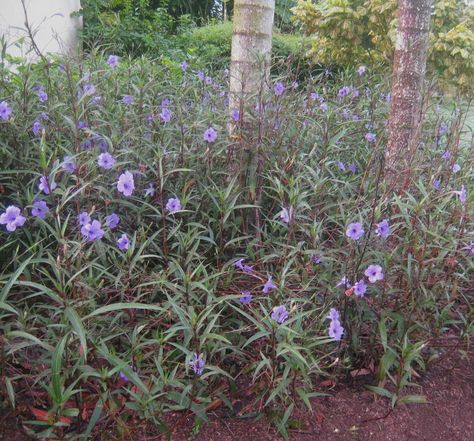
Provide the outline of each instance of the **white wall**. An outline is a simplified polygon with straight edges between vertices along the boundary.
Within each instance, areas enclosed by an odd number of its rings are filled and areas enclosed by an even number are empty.
[[[80,10],[80,0],[25,0],[30,26],[35,33],[35,41],[41,52],[70,53],[77,50],[78,32],[82,23],[79,17],[70,18],[70,13]],[[37,58],[31,50],[31,43],[27,37],[23,43],[18,40],[26,36],[25,25],[25,17],[21,0],[0,0],[0,34],[5,36],[9,44],[7,52],[16,56],[26,56],[30,59]]]

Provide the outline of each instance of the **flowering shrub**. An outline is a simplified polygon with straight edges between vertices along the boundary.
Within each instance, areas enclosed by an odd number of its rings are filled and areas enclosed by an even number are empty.
[[[318,375],[337,377],[360,366],[378,365],[378,379],[392,378],[397,384],[373,389],[403,403],[400,392],[412,374],[411,363],[423,364],[423,358],[436,348],[425,343],[449,330],[463,336],[469,332],[469,297],[472,293],[473,249],[473,151],[462,131],[463,114],[458,107],[448,119],[436,107],[430,112],[412,174],[413,186],[400,196],[382,178],[388,88],[367,69],[342,74],[338,81],[325,73],[302,86],[291,78],[280,78],[247,108],[228,110],[227,73],[215,78],[188,65],[153,64],[143,59],[131,65],[109,54],[79,64],[54,62],[46,66],[18,66],[18,73],[0,72],[0,245],[1,249],[0,304],[5,392],[12,405],[24,398],[48,413],[47,423],[29,427],[42,437],[59,437],[68,425],[87,434],[110,421],[126,421],[133,414],[164,427],[160,415],[168,410],[191,409],[201,421],[209,404],[218,396],[229,396],[241,376],[254,386],[256,404],[281,411],[280,431],[286,436],[285,424],[297,400],[310,406],[310,398],[317,396]],[[40,386],[46,393],[29,396],[27,392]],[[227,136],[230,122],[236,126],[232,136]]]

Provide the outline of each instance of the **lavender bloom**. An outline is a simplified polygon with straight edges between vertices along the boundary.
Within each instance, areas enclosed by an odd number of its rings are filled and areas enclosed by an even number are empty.
[[[262,291],[265,295],[266,294],[272,289],[276,289],[278,287],[273,283],[272,279],[272,275],[271,277],[270,275],[267,281],[264,285],[262,289]]]
[[[44,128],[43,124],[37,119],[36,119],[33,124],[32,127],[32,131],[35,136],[38,136]]]
[[[106,216],[106,220],[107,226],[111,229],[112,229],[116,228],[120,221],[120,220],[119,216],[115,213],[109,214],[111,215]]]
[[[349,280],[346,276],[343,276],[340,281],[336,284],[336,287],[341,287],[348,288],[351,284]]]
[[[363,236],[365,232],[363,228],[361,223],[357,222],[356,223],[352,223],[348,225],[346,232],[346,236],[352,239],[357,241],[358,240]]]
[[[240,114],[239,110],[235,109],[234,108],[231,112],[231,116],[234,122],[238,122],[240,118]]]
[[[242,269],[245,273],[251,273],[253,270],[253,266],[248,265],[244,265],[243,264]]]
[[[247,291],[240,293],[242,294],[239,300],[242,304],[247,305],[251,303],[252,297],[252,293]]]
[[[122,251],[127,251],[130,245],[130,241],[127,235],[125,233],[117,240],[117,244],[118,248]]]
[[[211,85],[212,83],[212,78],[208,76],[206,76],[205,79],[205,84],[207,85]]]
[[[338,320],[332,320],[330,324],[328,333],[330,337],[337,341],[340,341],[344,332],[343,328]]]
[[[145,190],[145,197],[149,196],[153,197],[155,193],[155,190],[151,182]]]
[[[9,120],[10,117],[12,113],[12,110],[8,103],[5,101],[1,101],[0,104],[0,118],[5,121]]]
[[[43,103],[47,101],[48,100],[48,96],[43,87],[44,86],[36,86],[35,89],[37,96],[40,102]]]
[[[274,87],[274,92],[276,96],[280,96],[284,93],[285,89],[285,87],[282,82],[277,82]]]
[[[91,96],[95,94],[96,93],[96,89],[94,85],[90,84],[86,84],[84,87],[84,94],[87,96]]]
[[[90,215],[86,212],[81,212],[78,217],[78,221],[80,226],[83,226],[90,223],[91,221]]]
[[[61,165],[63,170],[64,170],[69,173],[73,173],[76,170],[77,166],[72,156],[65,156]]]
[[[452,168],[452,172],[454,173],[458,173],[461,169],[460,165],[456,163],[455,163]]]
[[[383,270],[381,266],[379,265],[369,265],[369,266],[365,271],[364,273],[367,278],[368,276],[369,282],[374,283],[380,280],[383,280],[384,278]]]
[[[38,199],[33,202],[33,207],[31,211],[32,215],[41,219],[45,218],[49,211],[49,209],[45,201],[40,199]]]
[[[195,374],[199,376],[202,375],[204,368],[204,364],[205,366],[203,359],[202,360],[203,355],[201,354],[194,353],[193,355],[193,359],[189,364]]]
[[[345,165],[342,161],[338,161],[338,168],[342,171],[346,171],[346,169]]]
[[[359,67],[357,71],[358,75],[361,76],[365,74],[366,70],[366,66],[363,65]]]
[[[362,279],[355,283],[354,288],[354,292],[357,297],[364,297],[364,293],[365,294],[367,289],[367,285],[363,279]]]
[[[122,103],[126,105],[132,105],[134,101],[134,97],[130,95],[124,95],[122,99]]]
[[[341,97],[341,98],[346,96],[351,92],[352,88],[349,86],[343,86],[338,92],[338,96]]]
[[[243,272],[250,273],[253,271],[253,266],[245,265],[243,263],[244,259],[240,259],[233,263],[235,268],[242,270]]]
[[[119,57],[116,55],[109,55],[107,62],[108,65],[113,68],[117,67],[119,63]]]
[[[183,209],[182,208],[179,198],[169,198],[166,205],[166,209],[171,213],[174,213]]]
[[[289,315],[284,305],[280,306],[277,306],[272,309],[271,318],[271,319],[275,321],[279,324],[281,324],[287,320]]]
[[[385,239],[389,236],[390,232],[390,227],[388,221],[389,220],[384,220],[377,224],[376,230],[376,234],[380,237],[384,238]]]
[[[433,184],[433,186],[435,190],[439,190],[440,186],[440,180],[438,179],[434,179]]]
[[[38,186],[39,190],[44,192],[46,194],[50,194],[51,191],[52,193],[57,186],[53,179],[51,182],[48,182],[48,178],[46,176],[42,176],[40,179]]]
[[[335,308],[331,308],[329,313],[327,317],[325,317],[329,319],[332,321],[339,321],[340,319],[340,315],[338,311]]]
[[[369,142],[374,142],[376,139],[376,134],[372,133],[371,134],[370,132],[365,135],[365,139]]]
[[[94,220],[90,223],[84,224],[81,229],[81,233],[84,237],[86,239],[90,241],[100,240],[104,236],[104,232],[101,228],[101,225],[99,221],[95,220]]]
[[[116,161],[110,153],[106,152],[99,155],[98,158],[97,162],[100,167],[104,169],[111,169],[114,165]]]
[[[217,132],[211,127],[210,127],[204,132],[203,136],[204,140],[209,143],[214,142],[217,138]]]
[[[351,163],[348,167],[348,170],[355,174],[357,171],[356,165],[352,163],[352,165]]]
[[[76,125],[77,129],[82,129],[87,127],[85,126],[87,126],[85,121],[78,121]]]
[[[16,228],[23,226],[26,221],[26,218],[20,214],[21,210],[17,207],[12,205],[7,207],[4,213],[0,214],[0,224],[5,225],[8,232],[12,232],[16,230]]]
[[[288,210],[287,208],[283,207],[279,215],[280,219],[284,222],[289,224],[290,220],[292,213],[292,209]]]
[[[185,61],[183,61],[180,65],[180,67],[183,73],[184,72],[186,71],[188,67],[188,63]]]
[[[129,171],[125,171],[125,172],[121,174],[117,183],[117,190],[127,197],[132,195],[133,191],[135,188],[133,175]]]
[[[172,113],[167,107],[163,107],[159,116],[160,116],[160,119],[165,123],[166,123],[171,121]]]

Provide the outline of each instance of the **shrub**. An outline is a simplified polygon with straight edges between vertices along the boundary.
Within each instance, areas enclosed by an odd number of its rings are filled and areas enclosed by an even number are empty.
[[[375,392],[391,397],[392,403],[422,400],[419,395],[403,395],[415,372],[436,349],[436,338],[451,332],[465,338],[472,330],[469,313],[472,290],[473,253],[472,184],[473,151],[462,132],[463,113],[455,106],[449,119],[437,108],[430,113],[412,172],[413,186],[399,196],[382,179],[387,84],[368,70],[362,77],[349,71],[330,81],[325,74],[314,78],[304,87],[281,77],[275,87],[238,115],[227,109],[228,78],[170,64],[140,58],[130,65],[111,56],[92,56],[79,65],[65,59],[38,66],[19,65],[16,73],[0,71],[0,248],[2,261],[0,279],[1,372],[5,379],[4,397],[12,404],[29,401],[38,420],[26,424],[33,436],[59,438],[77,432],[86,438],[106,427],[121,435],[136,418],[151,421],[166,431],[162,416],[167,411],[192,410],[198,424],[206,419],[207,407],[218,398],[232,408],[232,392],[242,377],[254,387],[255,403],[278,415],[278,429],[287,437],[287,421],[297,402],[311,407],[311,399],[320,394],[318,377],[343,378],[351,369],[379,365]],[[231,117],[237,119],[237,131],[230,140],[226,135]],[[251,146],[243,134],[250,124],[257,128]]]

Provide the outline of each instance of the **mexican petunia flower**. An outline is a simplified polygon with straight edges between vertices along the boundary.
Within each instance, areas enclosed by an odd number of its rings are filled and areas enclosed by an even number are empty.
[[[127,197],[131,196],[135,188],[133,174],[128,171],[125,171],[125,172],[121,174],[117,183],[117,190]]]
[[[276,289],[278,287],[273,283],[272,279],[272,275],[271,277],[270,275],[267,281],[264,285],[262,289],[262,291],[265,295],[266,294],[272,289]]]
[[[83,226],[91,222],[91,220],[90,216],[87,212],[83,212],[79,214],[78,218],[78,222],[80,226]]]
[[[202,375],[204,368],[205,364],[203,360],[203,354],[199,354],[195,353],[193,355],[193,359],[189,364],[189,365],[195,374],[199,376]]]
[[[335,320],[339,321],[340,319],[340,315],[336,308],[331,308],[329,313],[327,317],[325,317],[331,320],[331,321],[335,321]]]
[[[347,277],[345,276],[344,275],[336,285],[336,287],[341,287],[348,288],[351,284],[351,283]]]
[[[285,87],[282,82],[277,82],[274,87],[274,92],[276,96],[280,96],[284,93],[285,89]]]
[[[42,131],[45,127],[44,126],[39,119],[35,120],[32,126],[32,131],[35,136],[38,136]]]
[[[242,294],[239,300],[242,304],[247,305],[251,303],[252,299],[252,293],[247,291],[240,293]]]
[[[162,121],[162,122],[167,123],[171,121],[172,113],[167,107],[163,107],[159,116]]]
[[[183,61],[180,65],[180,67],[183,73],[184,72],[186,71],[188,67],[188,63],[185,61]]]
[[[12,232],[16,230],[16,228],[23,226],[26,221],[25,217],[21,215],[21,210],[15,206],[11,205],[6,208],[4,213],[0,214],[0,224],[5,225],[8,232]]]
[[[363,279],[362,279],[355,283],[354,288],[354,292],[357,297],[364,297],[365,294],[367,290],[367,285]]]
[[[45,218],[49,211],[49,209],[45,201],[40,199],[38,199],[34,201],[32,205],[33,207],[31,211],[32,215],[41,219]]]
[[[461,169],[460,165],[456,163],[452,166],[452,172],[454,173],[458,173]]]
[[[127,251],[130,245],[130,241],[127,235],[125,233],[117,240],[117,244],[118,248],[122,251]]]
[[[166,208],[170,213],[174,213],[183,209],[182,208],[179,198],[169,198],[168,202],[167,200]]]
[[[0,104],[0,119],[4,120],[5,121],[9,120],[10,117],[12,113],[12,110],[8,103],[5,101],[1,101]]]
[[[134,102],[134,97],[130,95],[124,95],[122,98],[122,103],[126,105],[132,105]]]
[[[346,230],[346,236],[352,239],[353,240],[358,240],[363,236],[365,232],[363,228],[361,223],[357,222],[349,224]]]
[[[145,190],[145,197],[149,196],[152,197],[155,195],[155,190],[152,184],[150,183]]]
[[[46,102],[48,100],[48,96],[43,87],[44,86],[39,86],[35,87],[35,90],[39,101],[42,103]]]
[[[358,68],[357,72],[359,76],[363,76],[365,74],[366,70],[366,66],[362,65]]]
[[[116,228],[119,223],[120,223],[120,219],[118,215],[115,213],[109,214],[111,215],[106,216],[106,223],[109,228],[112,229]]]
[[[289,223],[291,218],[292,212],[291,207],[289,211],[287,208],[283,207],[279,215],[280,218],[283,222],[288,223]]]
[[[234,108],[231,112],[231,116],[234,122],[238,122],[240,118],[240,114],[239,110],[235,109]]]
[[[284,323],[288,318],[289,314],[284,305],[280,305],[282,306],[277,306],[272,309],[271,318],[273,320],[280,324]]]
[[[96,89],[94,85],[90,84],[86,84],[84,87],[84,95],[89,96],[91,96],[95,94],[96,93]]]
[[[46,176],[41,176],[38,186],[39,190],[46,194],[49,194],[54,191],[57,186],[53,178],[50,182]]]
[[[100,222],[96,220],[94,220],[90,223],[84,224],[81,229],[81,233],[84,237],[86,239],[90,241],[101,240],[104,235],[104,231],[102,230]]]
[[[383,280],[384,278],[383,270],[381,266],[379,265],[369,265],[367,269],[366,269],[364,273],[367,278],[368,276],[369,282],[374,283],[380,280]]]
[[[464,205],[466,203],[467,199],[467,191],[464,185],[462,185],[460,191],[455,191],[454,193],[458,195],[459,197],[460,202]]]
[[[322,257],[320,255],[316,254],[311,254],[310,258],[310,262],[314,264],[320,264],[322,260]]]
[[[97,162],[100,167],[107,170],[112,168],[114,165],[116,161],[114,157],[113,157],[110,153],[106,152],[105,153],[101,153],[98,157]]]
[[[107,63],[110,67],[114,68],[118,66],[119,62],[119,57],[116,55],[109,55],[108,60],[107,58]]]
[[[390,232],[390,227],[388,221],[389,220],[384,220],[377,224],[376,229],[376,235],[381,237],[385,239],[389,236]]]
[[[203,136],[204,140],[209,143],[214,142],[217,138],[217,132],[211,127],[210,127],[204,132]]]
[[[330,337],[337,341],[340,341],[344,332],[344,328],[343,328],[338,320],[332,320],[330,324],[328,333]]]
[[[374,142],[376,139],[376,134],[372,133],[371,134],[370,132],[365,135],[365,139],[369,142]]]

